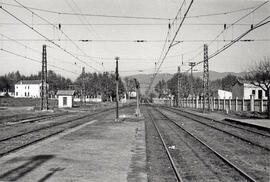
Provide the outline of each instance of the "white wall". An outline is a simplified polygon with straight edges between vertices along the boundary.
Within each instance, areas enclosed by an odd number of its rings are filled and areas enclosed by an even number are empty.
[[[225,98],[226,99],[232,98],[232,92],[227,91],[223,90],[218,90],[218,98],[223,99]]]
[[[15,84],[15,97],[33,98],[39,98],[41,97],[40,92],[41,94],[41,84]],[[47,86],[49,90],[49,85],[47,85]]]
[[[253,86],[254,85],[245,84],[244,87],[244,99],[250,99],[250,95],[252,95],[252,90],[256,90],[255,91],[254,99],[258,99],[258,94],[259,90],[262,90],[262,97],[263,99],[267,99],[267,97],[265,95],[265,90],[264,92],[261,88]]]
[[[58,96],[58,107],[61,108],[71,108],[73,103],[73,97],[71,96]],[[63,100],[64,97],[68,98],[67,99],[67,105],[64,105]]]

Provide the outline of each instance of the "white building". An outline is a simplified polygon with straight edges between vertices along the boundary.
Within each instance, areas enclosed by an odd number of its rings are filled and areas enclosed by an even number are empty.
[[[250,99],[250,95],[253,95],[254,97],[254,99],[267,99],[267,95],[265,91],[261,88],[253,85],[249,83],[246,83],[238,81],[237,82],[232,88],[232,94],[233,98],[239,97],[237,98],[242,99],[242,98],[246,99]]]
[[[58,107],[61,108],[72,108],[74,99],[74,96],[75,90],[58,90],[57,94],[58,98]]]
[[[232,92],[227,91],[223,90],[218,90],[218,98],[221,99],[225,99],[223,98],[228,99],[232,98]]]
[[[41,80],[20,80],[22,81],[18,81],[15,85],[15,97],[33,98],[40,98],[41,96],[41,87],[42,85]],[[49,90],[49,86],[47,83],[47,87]]]

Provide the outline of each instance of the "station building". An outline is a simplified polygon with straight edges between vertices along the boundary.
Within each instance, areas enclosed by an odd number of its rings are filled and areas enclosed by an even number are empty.
[[[19,80],[15,85],[15,93],[14,97],[21,98],[40,98],[41,96],[41,90],[42,84],[41,80]],[[49,89],[49,84],[47,84],[47,88]]]
[[[232,88],[232,97],[235,99],[237,96],[240,99],[250,99],[250,95],[253,95],[254,97],[254,99],[267,99],[267,93],[261,88],[257,86],[252,85],[254,84],[242,82],[238,80]]]

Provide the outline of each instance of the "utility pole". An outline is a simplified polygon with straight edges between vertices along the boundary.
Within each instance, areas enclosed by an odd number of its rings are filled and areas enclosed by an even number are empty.
[[[42,63],[41,80],[41,110],[45,110],[44,109],[48,110],[48,96],[47,79],[47,58],[46,45],[43,45],[42,56]]]
[[[82,92],[81,90],[82,94],[81,92],[82,96],[82,100],[85,105],[86,102],[86,97],[85,99],[86,95],[85,97],[86,93],[86,89],[85,86],[86,88],[85,83],[85,67],[82,67],[82,85],[83,83],[82,88]]]
[[[139,105],[140,99],[140,93],[139,89],[140,87],[139,83],[135,77],[134,79],[136,87],[136,92],[137,100],[137,104],[136,115],[138,118],[141,114],[140,113]]]
[[[179,65],[178,68],[178,73],[177,77],[178,75],[177,80],[178,78],[177,82],[178,80],[177,91],[177,106],[180,106],[180,89],[181,85],[180,78],[180,74],[181,70]]]
[[[208,55],[208,45],[206,44],[204,44],[204,61],[203,68],[204,72],[203,73],[203,112],[205,112],[206,106],[206,98],[208,98],[208,106],[210,109],[210,104],[209,99],[210,101],[209,94],[209,72]]]
[[[191,67],[191,90],[190,93],[192,97],[194,93],[193,88],[193,69],[196,64],[195,62],[189,62],[189,66]]]
[[[118,87],[119,83],[119,76],[118,67],[118,63],[119,57],[115,57],[116,63],[116,68],[115,72],[116,78],[116,117],[115,121],[118,122],[119,120],[119,108],[118,103],[119,105],[118,101],[119,103]]]

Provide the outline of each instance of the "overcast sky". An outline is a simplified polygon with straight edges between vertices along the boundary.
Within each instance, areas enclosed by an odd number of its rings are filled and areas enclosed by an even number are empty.
[[[93,72],[92,67],[100,71],[113,71],[115,67],[115,56],[120,56],[119,67],[121,76],[143,73],[153,73],[155,65],[160,55],[168,29],[169,20],[174,18],[182,2],[181,0],[71,0],[16,0],[27,7],[60,12],[80,13],[87,14],[165,18],[160,20],[148,19],[132,19],[71,15],[55,14],[32,9],[34,14],[23,8],[14,0],[1,0],[2,6],[5,10],[59,45],[69,53],[62,50],[48,41],[30,28],[20,22],[3,10],[0,10],[0,31],[1,49],[40,61],[42,57],[41,52],[43,43],[47,45],[48,62],[49,68],[62,75],[73,79],[77,77],[85,65],[86,72]],[[195,0],[175,40],[185,40],[171,48],[167,57],[161,67],[161,73],[175,73],[178,65],[182,65],[182,70],[187,70],[189,61],[199,62],[203,60],[203,43],[209,44],[224,28],[225,23],[227,28],[232,23],[250,12],[266,1],[244,0]],[[242,72],[251,64],[261,59],[265,56],[270,56],[270,23],[253,31],[242,39],[256,40],[249,42],[238,42],[228,49],[210,60],[210,70],[221,72]],[[234,25],[230,27],[214,42],[209,45],[209,56],[226,44],[223,40],[232,40],[249,29],[251,25],[257,23],[270,15],[270,3],[267,3]],[[34,74],[41,70],[41,63],[22,58],[0,50],[0,75],[13,71],[19,70],[22,74]],[[59,29],[47,23],[54,23],[58,27],[61,23],[61,29],[73,42],[69,41]],[[172,38],[180,20],[171,29],[170,39]],[[187,0],[181,12],[182,16],[191,1]],[[191,17],[196,15],[223,13],[222,15]],[[202,71],[203,65],[201,64],[196,67],[197,71]],[[83,39],[95,41],[84,42],[78,41]],[[19,42],[7,40],[6,36]],[[145,40],[149,42],[136,42],[136,40]],[[68,53],[78,56],[77,60]],[[185,64],[181,64],[182,54]],[[37,15],[49,21],[41,20]],[[233,13],[224,13],[239,10]]]

